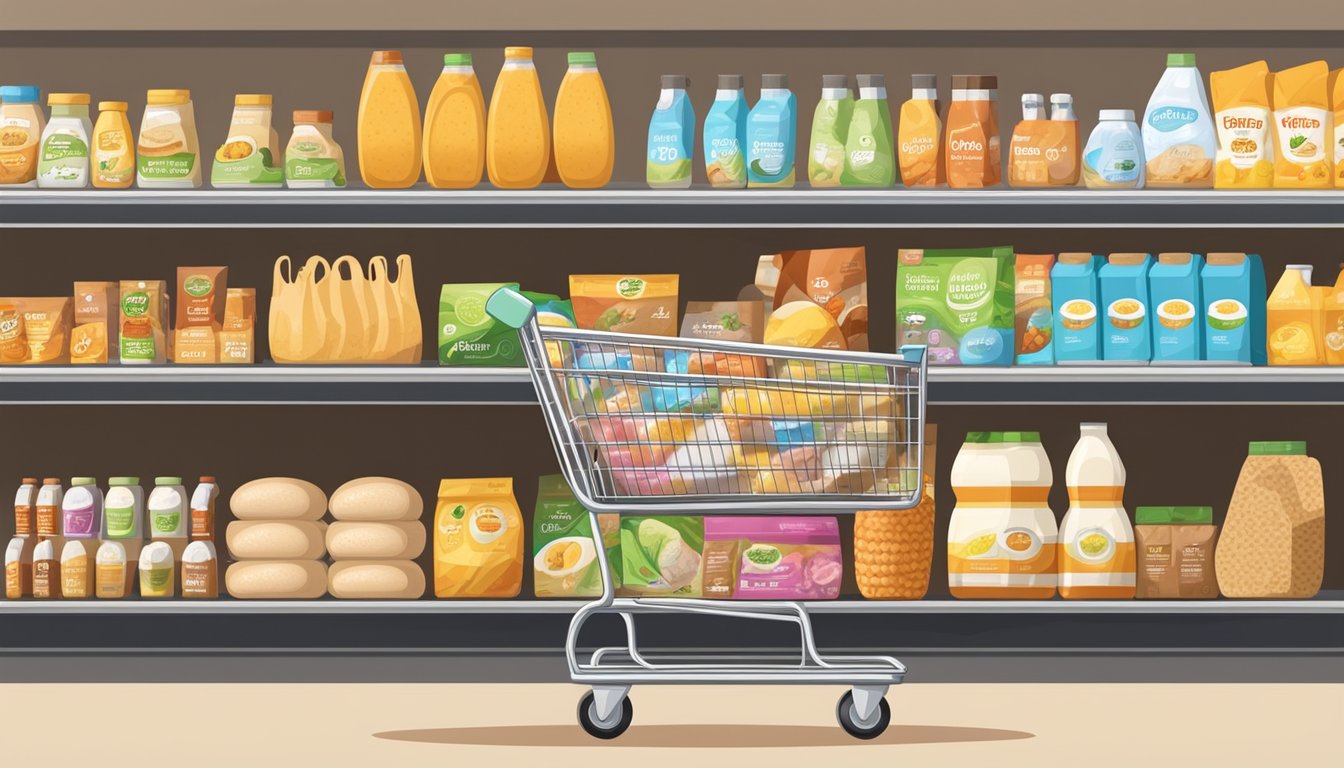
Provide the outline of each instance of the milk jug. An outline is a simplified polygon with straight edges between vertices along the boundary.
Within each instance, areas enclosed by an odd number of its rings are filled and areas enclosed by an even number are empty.
[[[1066,475],[1070,506],[1060,527],[1059,542],[1059,590],[1062,597],[1068,599],[1133,599],[1136,594],[1136,561],[1133,529],[1123,505],[1126,471],[1103,423],[1083,423],[1080,428],[1081,435],[1068,461]]]
[[[1173,53],[1167,56],[1167,68],[1153,92],[1145,112],[1142,133],[1146,163],[1146,182],[1149,187],[1188,188],[1210,188],[1213,184],[1217,137],[1202,76],[1195,65],[1195,54]]]

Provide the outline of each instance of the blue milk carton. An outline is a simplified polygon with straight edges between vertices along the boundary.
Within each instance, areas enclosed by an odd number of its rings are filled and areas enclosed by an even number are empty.
[[[1202,309],[1200,274],[1203,268],[1203,259],[1199,254],[1183,253],[1161,253],[1149,273],[1149,287],[1151,303],[1156,321],[1152,324],[1153,364],[1203,361],[1203,323],[1199,321]]]
[[[1101,339],[1097,308],[1099,300],[1097,275],[1104,258],[1088,253],[1061,253],[1050,273],[1054,332],[1052,345],[1056,362],[1062,364],[1095,362],[1101,359]]]
[[[1100,306],[1105,310],[1105,320],[1102,324],[1102,356],[1104,360],[1147,364],[1152,358],[1152,338],[1148,276],[1152,263],[1151,255],[1144,253],[1118,253],[1109,255],[1106,262],[1099,271]]]
[[[1205,360],[1229,364],[1266,365],[1266,310],[1267,292],[1265,276],[1261,259],[1258,255],[1241,253],[1209,253],[1201,277],[1204,308],[1203,327]]]

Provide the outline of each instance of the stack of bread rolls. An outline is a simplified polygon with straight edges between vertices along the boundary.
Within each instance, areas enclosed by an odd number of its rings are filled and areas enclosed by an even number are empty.
[[[243,599],[312,599],[322,597],[327,591],[327,567],[325,563],[327,524],[322,520],[327,508],[327,496],[315,484],[297,478],[274,477],[254,480],[239,487],[230,498],[230,510],[236,519],[227,526],[225,539],[229,554],[233,561],[225,573],[225,587],[230,596]]]
[[[426,584],[424,570],[415,560],[424,551],[427,535],[422,521],[423,500],[417,491],[407,483],[387,477],[365,477],[345,483],[331,495],[329,506],[334,521],[326,531],[326,548],[333,562],[328,572],[328,590],[333,597],[345,599],[415,599],[423,596]]]

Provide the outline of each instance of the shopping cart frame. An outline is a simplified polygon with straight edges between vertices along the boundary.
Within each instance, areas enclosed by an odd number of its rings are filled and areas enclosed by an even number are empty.
[[[924,411],[927,365],[924,346],[903,347],[898,355],[771,347],[737,342],[677,339],[539,325],[535,306],[518,292],[504,287],[490,297],[485,307],[488,315],[518,330],[523,352],[563,474],[577,498],[588,511],[602,582],[602,595],[576,611],[567,634],[565,652],[571,680],[593,689],[580,701],[578,717],[585,730],[598,738],[615,738],[627,729],[634,713],[628,694],[633,684],[713,684],[717,683],[842,684],[852,688],[841,698],[836,716],[846,731],[859,738],[874,738],[887,728],[891,713],[885,698],[889,686],[902,683],[907,668],[896,658],[884,655],[825,656],[818,650],[808,609],[799,601],[760,601],[675,598],[617,598],[612,570],[605,555],[599,513],[634,514],[742,514],[754,512],[851,514],[858,510],[895,510],[915,507],[922,493]],[[685,347],[698,353],[753,356],[806,364],[860,365],[902,370],[915,387],[907,416],[912,427],[916,483],[896,494],[854,496],[770,493],[744,498],[744,494],[605,500],[593,485],[594,461],[578,438],[546,346],[547,342],[575,345],[646,345],[651,348]],[[794,623],[802,639],[797,656],[728,654],[717,656],[694,654],[650,656],[640,651],[634,616],[649,613],[681,613]],[[579,635],[589,619],[600,614],[619,614],[625,626],[626,645],[597,648],[586,662],[579,658]],[[623,371],[623,376],[684,387],[716,378],[702,375]]]

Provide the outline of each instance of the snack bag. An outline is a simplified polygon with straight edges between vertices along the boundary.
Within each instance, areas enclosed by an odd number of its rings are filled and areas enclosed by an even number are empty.
[[[868,351],[868,307],[866,257],[864,247],[781,252],[773,257],[772,264],[778,275],[774,290],[773,309],[764,334],[764,342],[772,345]],[[819,313],[808,304],[825,310]]]
[[[512,478],[486,478],[482,479],[446,479],[441,481],[434,521],[435,596],[441,598],[484,597],[515,598],[521,590],[523,560],[523,537],[521,512],[513,493]]]
[[[1272,186],[1274,171],[1269,89],[1270,75],[1267,63],[1261,60],[1229,70],[1211,72],[1210,84],[1218,138],[1214,187],[1219,188],[1268,188]]]
[[[73,323],[73,307],[70,297],[22,298],[0,299],[0,364],[60,364],[69,362],[69,340]]]
[[[653,596],[700,597],[702,592],[701,562],[704,545],[704,519],[697,517],[665,516],[661,517],[624,517],[620,519],[621,587],[619,594],[626,596]]]
[[[455,366],[500,366],[509,367],[523,365],[523,354],[517,333],[513,328],[498,322],[485,311],[485,303],[495,291],[506,287],[516,291],[519,287],[518,283],[503,283],[450,284],[442,286],[439,305],[438,359],[440,365]]]
[[[533,528],[534,565],[534,587],[536,597],[591,597],[601,595],[602,583],[597,549],[592,533],[589,512],[580,504],[561,475],[550,475],[540,478]],[[616,514],[601,514],[598,519],[603,541],[603,551],[615,575],[615,560],[619,559],[620,516]]]
[[[1052,344],[1053,322],[1051,291],[1051,271],[1055,262],[1055,256],[1018,254],[1015,263],[1015,329],[1016,348],[1015,363],[1020,365],[1043,364],[1049,365],[1055,362]]]
[[[90,364],[107,363],[117,357],[119,344],[117,332],[119,324],[115,316],[118,304],[118,284],[111,282],[75,282],[74,287],[74,326],[71,332],[71,364]]]
[[[1274,163],[1274,188],[1328,188],[1332,186],[1334,149],[1328,88],[1329,70],[1325,61],[1315,61],[1275,73],[1273,77],[1273,99],[1275,131],[1277,150]]]
[[[633,276],[611,275],[571,275],[570,280],[571,302],[578,327],[590,330],[675,337],[677,332],[678,292],[679,275],[653,275]]]
[[[1013,308],[1014,296],[1011,246],[976,249],[903,249],[898,252],[896,296],[897,345],[924,344],[929,347],[929,363],[964,365],[1010,365],[1013,359]]]

